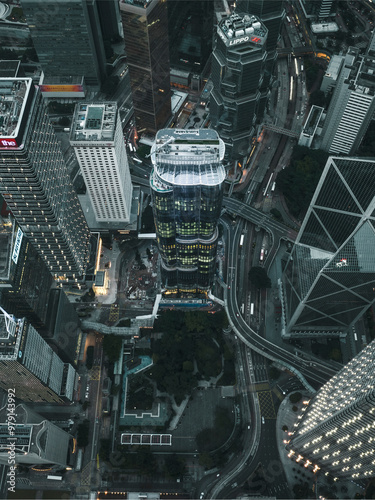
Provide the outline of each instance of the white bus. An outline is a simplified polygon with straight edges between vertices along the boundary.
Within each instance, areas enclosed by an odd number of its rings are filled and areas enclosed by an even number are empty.
[[[251,303],[250,314],[253,315],[254,315],[254,303]]]
[[[244,234],[242,234],[240,240],[240,247],[244,246],[243,245],[244,239]]]
[[[78,472],[81,470],[82,466],[83,454],[83,450],[81,449],[79,449],[77,454],[77,458],[75,467],[75,471]]]
[[[260,259],[258,259],[262,262],[264,259],[264,248],[262,248],[260,254]]]
[[[62,480],[62,476],[48,475],[47,478],[49,480],[55,480],[60,481]]]
[[[274,192],[276,186],[276,182],[273,182],[271,190],[271,192]]]

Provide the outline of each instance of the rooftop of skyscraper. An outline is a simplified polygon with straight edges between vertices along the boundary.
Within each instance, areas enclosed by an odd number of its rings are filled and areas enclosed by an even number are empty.
[[[375,60],[373,57],[365,56],[360,58],[358,70],[354,70],[355,78],[353,83],[356,87],[356,90],[360,92],[373,94],[375,89]]]
[[[45,461],[49,460],[58,463],[65,464],[68,451],[69,435],[64,431],[53,424],[34,411],[22,404],[18,404],[15,409],[14,436],[16,440],[15,452],[23,456],[20,461],[29,462],[28,455],[32,454],[34,459],[38,460],[38,457]],[[6,416],[6,405],[0,411],[0,454],[9,453],[9,433]]]
[[[134,6],[146,8],[147,6],[151,4],[152,0],[120,0],[120,5],[123,4],[134,5]]]
[[[162,129],[156,134],[156,139],[151,151],[151,160],[157,171],[159,178],[168,183],[178,185],[214,185],[219,184],[225,180],[225,170],[221,163],[224,156],[225,146],[223,142],[219,137],[216,131],[209,129],[184,130],[174,129]]]
[[[77,104],[72,122],[71,135],[71,141],[112,141],[114,138],[116,124],[117,110],[117,106],[116,102],[108,102],[102,103],[98,102],[89,104],[85,103],[81,103]]]
[[[218,27],[218,34],[227,46],[232,46],[240,44],[244,42],[251,42],[257,45],[263,45],[266,41],[268,30],[256,16],[250,15],[239,15],[235,13],[226,19],[221,21]]]
[[[27,98],[32,85],[32,78],[0,78],[0,147],[14,147],[18,145],[16,140],[20,128],[21,120],[25,110]]]

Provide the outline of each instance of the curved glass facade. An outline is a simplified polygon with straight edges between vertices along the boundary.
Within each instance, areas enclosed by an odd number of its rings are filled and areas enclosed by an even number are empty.
[[[217,222],[220,215],[223,192],[222,185],[225,178],[225,171],[221,162],[224,155],[224,145],[214,130],[201,130],[191,131],[171,129],[165,129],[158,132],[152,149],[151,156],[154,167],[150,179],[155,223],[158,245],[162,261],[161,271],[163,287],[169,292],[203,293],[210,289],[214,279],[218,235]]]

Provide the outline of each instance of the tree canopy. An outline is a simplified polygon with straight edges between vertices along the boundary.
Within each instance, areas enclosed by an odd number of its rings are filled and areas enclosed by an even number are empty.
[[[122,346],[122,338],[113,334],[109,334],[104,336],[103,341],[103,353],[107,356],[109,361],[113,363],[118,361],[120,354]]]
[[[255,266],[251,268],[249,272],[248,277],[252,285],[253,285],[257,288],[271,288],[271,281],[267,275],[266,270],[262,267],[259,266]]]
[[[297,217],[302,217],[306,211],[310,203],[329,155],[325,152],[320,150],[312,150],[306,147],[296,146],[293,151],[293,155],[290,165],[279,173],[277,179],[278,187],[282,192],[290,212]]]
[[[89,443],[89,420],[86,419],[81,423],[78,425],[77,432],[77,443],[78,447],[84,447],[88,445]]]
[[[220,340],[222,327],[228,324],[225,311],[221,311],[214,314],[198,311],[190,312],[174,311],[164,311],[155,322],[154,327],[155,332],[163,332],[163,336],[152,343],[154,364],[147,374],[157,383],[158,389],[174,395],[177,400],[181,400],[192,391],[197,384],[198,378],[215,376],[219,375],[222,368],[222,359],[219,341],[214,340],[216,336]]]

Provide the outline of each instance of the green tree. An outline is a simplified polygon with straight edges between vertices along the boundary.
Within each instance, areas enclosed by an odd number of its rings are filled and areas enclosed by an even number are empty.
[[[86,419],[86,420],[78,425],[77,432],[77,443],[78,447],[84,447],[88,445],[89,443],[89,420]]]
[[[193,372],[194,370],[194,365],[192,361],[188,360],[187,360],[183,362],[183,370],[187,372]]]
[[[271,288],[271,281],[267,275],[266,271],[263,267],[257,266],[255,266],[251,268],[249,272],[248,277],[251,283],[257,288]]]
[[[109,334],[104,336],[103,343],[103,350],[104,354],[108,357],[108,360],[112,363],[118,361],[120,354],[122,346],[122,338],[113,334]]]
[[[90,403],[91,405],[90,401],[87,400],[83,402],[82,406],[82,410],[86,410],[89,406],[90,408]]]
[[[302,396],[303,395],[299,392],[296,392],[289,395],[289,399],[292,404],[296,404],[297,403],[301,400]]]
[[[276,367],[272,366],[269,369],[269,377],[273,380],[277,380],[279,377],[281,372]]]
[[[213,465],[213,459],[211,455],[209,453],[205,452],[199,455],[199,464],[207,469],[210,469]]]
[[[270,211],[270,212],[274,217],[275,219],[280,221],[282,222],[283,220],[281,212],[277,209],[276,208],[272,208]]]
[[[185,471],[185,469],[186,465],[184,460],[180,457],[179,457],[175,454],[171,455],[168,455],[165,460],[164,469],[166,475],[172,478],[178,478],[182,477]]]
[[[110,456],[111,450],[111,440],[109,439],[101,439],[100,442],[99,455],[102,461],[103,460],[108,461]]]
[[[289,210],[294,216],[299,217],[303,216],[309,205],[319,180],[329,154],[319,150],[311,150],[306,147],[296,146],[293,151],[293,155],[289,166],[281,171],[278,175],[278,187],[281,191],[287,204]]]
[[[155,458],[153,454],[149,448],[141,447],[136,456],[136,464],[137,468],[141,470],[142,473],[149,474],[155,473],[157,469],[157,466]]]
[[[86,356],[86,366],[89,371],[92,368],[93,364],[94,350],[94,346],[89,346],[87,347]]]

